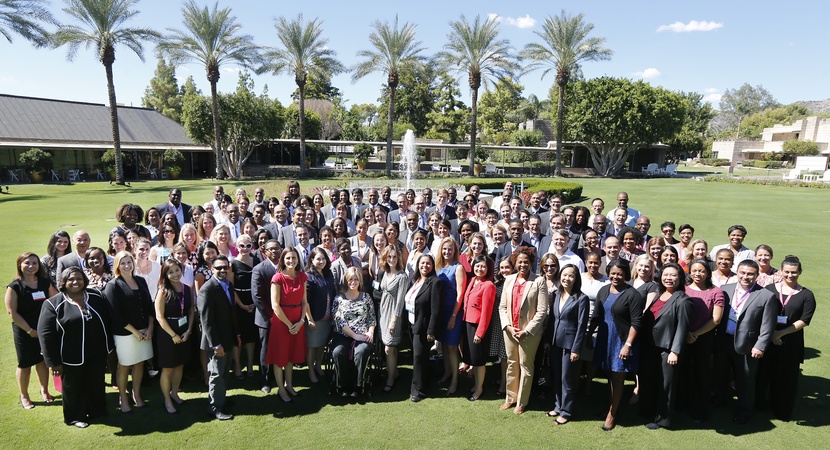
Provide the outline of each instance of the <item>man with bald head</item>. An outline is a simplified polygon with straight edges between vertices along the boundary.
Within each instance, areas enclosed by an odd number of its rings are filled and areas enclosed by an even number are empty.
[[[619,192],[617,196],[617,204],[618,208],[622,208],[626,209],[627,215],[626,221],[624,225],[627,226],[634,227],[638,218],[643,214],[635,209],[628,207],[629,195],[625,192]],[[606,215],[608,219],[613,222],[614,218],[614,210],[613,210]]]
[[[216,185],[213,190],[214,199],[209,202],[214,206],[214,211],[219,211],[221,208],[221,202],[224,195],[224,188],[220,185]]]
[[[84,263],[85,254],[90,246],[90,236],[85,230],[79,230],[74,233],[72,240],[73,242],[73,252],[65,255],[58,259],[57,264],[57,276],[59,280],[64,269],[71,267],[79,267],[83,269],[85,268]]]
[[[169,202],[156,206],[156,208],[159,212],[160,216],[164,216],[165,213],[170,213],[176,216],[180,227],[191,220],[191,206],[182,202],[182,191],[177,188],[172,188],[169,193]]]

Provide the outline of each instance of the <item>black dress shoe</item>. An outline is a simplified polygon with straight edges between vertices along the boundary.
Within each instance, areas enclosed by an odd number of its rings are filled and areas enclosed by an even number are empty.
[[[415,403],[420,402],[423,398],[419,396],[415,395],[411,396],[410,400]]]
[[[263,386],[262,385],[261,391],[266,394],[269,394],[271,391],[271,387],[267,385]]]

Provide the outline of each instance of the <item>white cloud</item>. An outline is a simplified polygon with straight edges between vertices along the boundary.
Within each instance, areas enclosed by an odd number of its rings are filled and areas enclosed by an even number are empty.
[[[650,79],[660,77],[661,73],[658,69],[654,68],[649,68],[635,73],[634,75],[640,78],[646,79]]]
[[[716,88],[708,88],[703,91],[707,93],[710,94],[718,93],[720,90]]]
[[[657,28],[657,32],[669,31],[676,32],[709,31],[715,30],[723,27],[723,23],[711,21],[697,21],[693,20],[685,24],[679,21],[668,25],[662,25]]]
[[[522,29],[531,28],[536,25],[536,20],[534,19],[528,14],[522,17],[515,18],[509,17],[503,17],[495,13],[488,13],[488,20],[494,20],[498,22],[502,22],[508,25],[517,27]]]
[[[222,68],[221,71],[227,73],[239,73],[240,71],[241,70],[237,67],[224,67],[226,68]]]
[[[720,101],[723,95],[724,94],[716,93],[711,93],[703,97],[704,102],[705,101],[714,104],[719,104]]]
[[[12,76],[0,76],[0,83],[5,84],[11,84],[15,83],[16,79]]]

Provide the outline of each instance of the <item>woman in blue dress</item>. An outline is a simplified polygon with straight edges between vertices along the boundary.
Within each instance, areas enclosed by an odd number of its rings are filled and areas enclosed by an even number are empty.
[[[636,338],[640,330],[644,307],[644,300],[641,294],[627,283],[630,278],[630,267],[626,260],[616,259],[608,263],[606,269],[610,284],[603,286],[598,293],[591,321],[593,330],[599,326],[594,357],[595,363],[609,374],[609,385],[611,389],[611,404],[602,429],[608,432],[614,428],[616,416],[621,400],[626,373],[637,371],[639,359],[639,346]]]
[[[451,237],[445,237],[440,242],[439,251],[436,257],[437,274],[442,283],[444,299],[441,309],[437,340],[441,341],[445,371],[440,383],[451,379],[446,395],[453,395],[457,388],[459,362],[460,358],[458,347],[460,343],[462,315],[460,311],[463,301],[466,282],[466,273],[459,261],[459,248],[457,242]]]

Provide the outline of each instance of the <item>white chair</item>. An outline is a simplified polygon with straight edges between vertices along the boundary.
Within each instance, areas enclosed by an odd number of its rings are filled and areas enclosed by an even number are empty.
[[[798,168],[794,169],[791,169],[788,174],[783,174],[782,176],[784,181],[791,181],[798,180],[800,176],[802,169],[796,169]]]
[[[69,169],[68,172],[68,177],[69,181],[80,181],[80,170],[76,169]]]
[[[433,163],[431,167],[432,172],[441,172],[441,167],[440,163]]]
[[[826,170],[823,175],[822,178],[817,179],[818,182],[830,183],[830,170]]]
[[[343,169],[346,170],[352,170],[354,166],[352,161],[348,161],[343,164]]]
[[[10,178],[11,181],[15,182],[19,182],[19,178],[14,170],[9,169],[8,171]]]
[[[656,163],[649,163],[647,167],[643,167],[641,171],[644,173],[649,174],[657,174],[659,171],[658,164]]]
[[[97,168],[95,172],[96,174],[96,179],[103,180],[104,180],[104,176],[102,172],[98,169]]]
[[[452,173],[462,173],[462,169],[460,164],[451,164],[449,172]]]
[[[150,175],[151,179],[158,179],[158,177],[156,169],[151,169],[150,171]]]
[[[677,169],[678,165],[676,164],[669,164],[664,168],[664,173],[665,173],[671,176],[677,175]]]
[[[324,164],[325,167],[329,169],[335,169],[335,162],[331,161],[325,161]]]
[[[51,180],[54,181],[60,181],[60,177],[58,175],[54,170],[50,170],[51,174]]]
[[[490,163],[485,166],[485,174],[504,174],[504,169],[498,169],[495,164],[491,163]]]
[[[161,179],[168,179],[168,171],[167,173],[166,169],[161,169]]]

